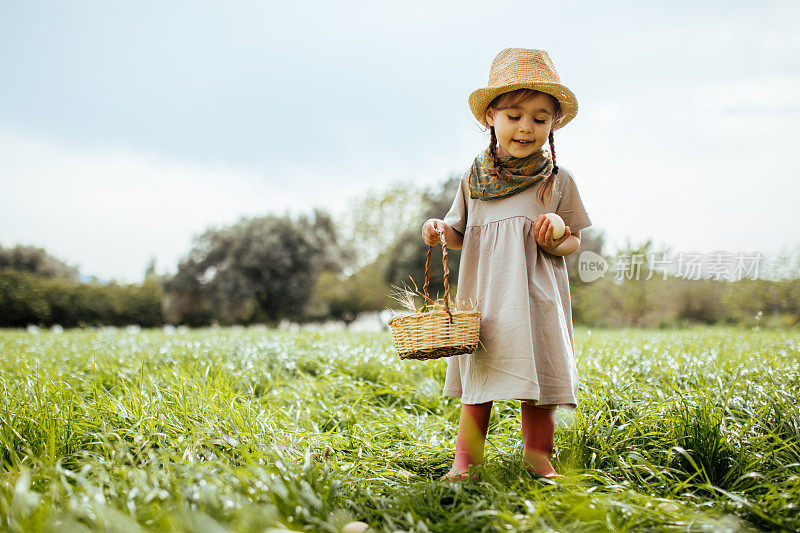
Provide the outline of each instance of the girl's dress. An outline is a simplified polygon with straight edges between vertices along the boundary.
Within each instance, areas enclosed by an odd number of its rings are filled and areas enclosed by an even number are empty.
[[[482,343],[474,353],[448,357],[443,396],[461,397],[461,403],[472,404],[501,399],[533,400],[541,404],[559,404],[575,408],[577,404],[578,376],[575,360],[570,294],[565,258],[545,252],[537,245],[534,235],[534,221],[541,213],[556,212],[573,233],[590,226],[591,222],[570,171],[560,166],[547,206],[543,206],[536,197],[542,182],[506,198],[489,200],[470,199],[468,183],[469,169],[462,175],[453,204],[443,220],[464,235],[456,299],[470,301],[482,312],[480,339]]]

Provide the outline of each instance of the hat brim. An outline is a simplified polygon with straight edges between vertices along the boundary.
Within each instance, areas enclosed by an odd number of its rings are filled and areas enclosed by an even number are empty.
[[[560,129],[576,116],[578,109],[578,105],[576,97],[568,88],[561,84],[550,82],[523,82],[496,87],[479,88],[471,93],[468,100],[471,111],[477,120],[484,126],[488,126],[485,117],[486,109],[493,99],[504,93],[524,88],[536,90],[552,95],[558,100],[561,106],[563,115],[561,120],[552,130]]]

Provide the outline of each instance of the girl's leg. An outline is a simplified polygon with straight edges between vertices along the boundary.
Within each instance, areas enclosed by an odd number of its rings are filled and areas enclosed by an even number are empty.
[[[467,472],[470,465],[483,463],[484,444],[488,428],[493,401],[480,404],[462,404],[457,438],[455,459],[452,468],[442,479],[463,479],[468,476]]]
[[[555,406],[535,406],[523,401],[521,405],[521,414],[523,445],[523,456],[532,471],[540,476],[553,477],[558,476],[550,461],[552,454],[555,423]]]

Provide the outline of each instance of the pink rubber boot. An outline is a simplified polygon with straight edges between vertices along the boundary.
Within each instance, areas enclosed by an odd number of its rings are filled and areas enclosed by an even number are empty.
[[[469,477],[468,470],[471,465],[483,464],[484,445],[489,423],[493,401],[480,404],[462,404],[457,438],[455,459],[451,470],[439,480],[446,481],[456,481]],[[477,479],[478,475],[474,474],[472,479]]]
[[[530,470],[537,475],[551,478],[560,477],[554,469],[550,461],[552,455],[555,423],[555,407],[547,408],[533,406],[523,401],[521,405],[521,415],[523,446],[523,456]]]

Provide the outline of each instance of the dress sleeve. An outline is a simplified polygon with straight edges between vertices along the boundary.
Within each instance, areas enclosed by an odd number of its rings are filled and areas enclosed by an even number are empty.
[[[467,203],[468,193],[466,190],[466,183],[465,176],[462,174],[451,208],[444,218],[444,222],[463,235],[465,231],[467,223]]]
[[[571,173],[565,169],[560,169],[558,174],[561,175],[562,182],[561,195],[555,211],[564,221],[566,226],[569,226],[571,233],[575,233],[592,225],[592,224],[585,207],[580,197],[579,192]]]

